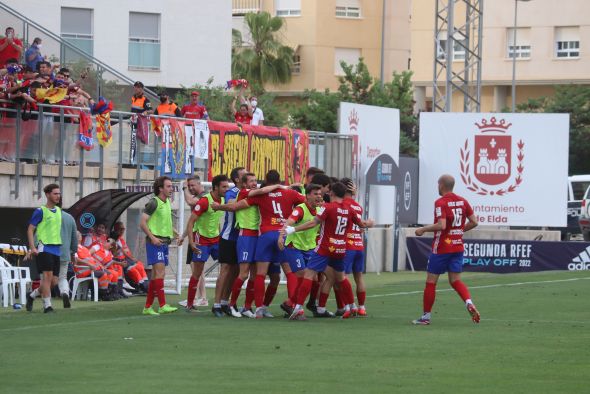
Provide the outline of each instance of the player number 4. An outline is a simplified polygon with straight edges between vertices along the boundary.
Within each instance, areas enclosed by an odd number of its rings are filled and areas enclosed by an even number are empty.
[[[463,214],[463,210],[460,208],[454,208],[453,210],[452,208],[453,216],[453,220],[452,227],[460,227],[462,223]]]
[[[335,231],[336,235],[344,235],[346,230],[348,219],[347,217],[338,216],[337,219],[337,224],[336,229]]]
[[[276,214],[281,218],[283,218],[283,214],[281,209],[281,205],[276,202],[277,201],[272,200],[272,204],[274,213]]]

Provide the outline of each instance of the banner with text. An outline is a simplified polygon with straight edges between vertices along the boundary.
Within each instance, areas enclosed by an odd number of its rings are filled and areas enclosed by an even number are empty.
[[[433,219],[433,204],[438,197],[437,180],[443,174],[449,174],[455,177],[455,192],[469,200],[481,225],[522,226],[565,226],[567,217],[567,194],[569,127],[569,114],[532,114],[444,113],[422,113],[420,117],[419,180],[420,197],[418,219],[420,223],[431,223]]]
[[[162,149],[160,174],[168,176],[173,179],[185,179],[193,174],[194,167],[195,139],[194,126],[192,121],[182,121],[174,119],[161,119],[162,141]]]
[[[240,128],[237,124],[209,121],[209,167],[208,180],[218,174],[229,174],[233,168],[241,166],[246,168],[255,174],[259,180],[263,180],[267,172],[272,169],[279,171],[282,179],[288,183],[304,182],[305,174],[309,165],[309,141],[307,133],[303,131],[283,128],[244,125]]]
[[[465,240],[465,249],[463,261],[463,270],[473,272],[509,273],[542,271],[549,270],[568,270],[573,271],[590,270],[590,243],[584,242],[555,242],[533,241],[497,240],[477,240]],[[408,237],[407,242],[407,248],[415,270],[425,271],[431,250],[432,238],[418,237]],[[408,262],[406,267],[410,269]]]

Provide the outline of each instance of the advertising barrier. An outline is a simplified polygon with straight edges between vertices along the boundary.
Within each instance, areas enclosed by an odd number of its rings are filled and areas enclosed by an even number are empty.
[[[506,273],[531,272],[550,270],[590,271],[590,243],[584,242],[555,242],[533,241],[493,240],[465,240],[465,249],[463,263],[463,271],[475,272]],[[407,242],[407,247],[415,270],[425,271],[431,250],[432,238],[416,237],[408,237]]]

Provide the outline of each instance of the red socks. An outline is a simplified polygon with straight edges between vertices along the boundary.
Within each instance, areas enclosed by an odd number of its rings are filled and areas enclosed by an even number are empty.
[[[296,304],[300,305],[304,304],[311,290],[312,284],[312,280],[308,279],[303,279],[303,280],[298,290],[297,295],[297,300]]]
[[[325,307],[329,296],[329,293],[320,293],[319,297],[319,301],[318,306],[321,307]]]
[[[237,300],[240,294],[244,281],[238,275],[235,280],[233,284],[232,289],[230,301],[230,306],[235,306],[237,302]]]
[[[456,280],[451,284],[452,286],[459,295],[464,302],[468,299],[472,298],[471,297],[468,289],[466,285],[460,280]]]
[[[354,296],[350,282],[346,277],[344,280],[339,283],[341,291],[341,297],[344,304],[345,305],[354,303]]]
[[[270,284],[269,285],[266,290],[263,303],[264,306],[270,306],[275,295],[277,291],[277,286],[274,286]]]
[[[361,292],[357,291],[357,299],[359,306],[363,306],[365,305],[366,293],[365,291]]]
[[[254,284],[255,280],[253,278],[249,278],[247,284],[245,302],[244,307],[247,309],[251,309],[253,300],[254,300]]]
[[[156,296],[158,297],[160,307],[164,306],[166,303],[165,295],[164,290],[164,279],[155,279],[154,282]]]
[[[148,285],[148,289],[147,293],[146,298],[145,308],[149,308],[152,306],[154,299],[155,294],[154,289],[154,279],[153,279],[149,281]]]
[[[431,283],[427,282],[425,286],[423,297],[423,312],[426,313],[430,313],[432,309],[432,307],[435,301],[436,293],[436,283]]]
[[[200,281],[198,279],[192,276],[191,276],[189,280],[188,288],[187,301],[187,308],[191,308],[193,305],[197,290],[198,281]]]
[[[266,275],[256,275],[254,286],[254,294],[255,302],[257,307],[262,307],[263,305],[264,298],[265,294],[265,279]]]
[[[334,286],[334,290],[337,306],[338,309],[343,309],[344,307],[344,305],[341,294],[341,289],[336,286]]]
[[[298,278],[296,274],[292,272],[290,272],[286,274],[287,284],[288,298],[292,298],[294,296],[297,289],[298,283]],[[269,305],[266,303],[265,301],[265,305]],[[275,292],[276,294],[276,289]]]

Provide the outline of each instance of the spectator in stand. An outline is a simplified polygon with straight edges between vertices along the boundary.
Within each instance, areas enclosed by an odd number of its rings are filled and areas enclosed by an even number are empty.
[[[257,106],[258,102],[256,97],[252,96],[248,102],[248,111],[251,117],[252,117],[251,124],[252,125],[258,125],[262,126],[264,122],[264,116],[263,111],[259,108]]]
[[[37,81],[41,82],[45,86],[43,87],[48,87],[52,85],[54,77],[53,73],[53,69],[51,65],[48,61],[42,61],[37,63],[37,68],[38,74]]]
[[[37,63],[38,63],[47,59],[41,55],[42,39],[38,37],[36,37],[31,45],[25,52],[25,64],[35,71],[37,67]]]
[[[150,100],[144,95],[144,84],[137,80],[134,84],[134,94],[131,99],[131,112],[146,115],[151,113],[152,109]]]
[[[251,124],[252,117],[250,112],[249,107],[243,95],[244,88],[242,86],[239,92],[240,104],[241,102],[239,112],[236,109],[236,102],[238,98],[237,96],[234,96],[230,108],[234,116],[235,122],[239,124]]]
[[[6,64],[8,59],[14,58],[18,60],[21,56],[23,51],[23,46],[22,41],[15,37],[15,33],[13,27],[7,27],[5,31],[6,37],[0,40],[0,67],[4,67]]]
[[[191,94],[191,99],[190,103],[183,106],[181,110],[181,115],[186,118],[193,119],[210,119],[205,106],[200,104],[198,100],[200,93],[197,91],[193,91]]]
[[[73,84],[74,82],[72,78],[71,77],[71,73],[69,69],[64,67],[60,69],[59,72],[63,77],[65,81],[69,84]]]
[[[161,102],[156,109],[154,113],[155,115],[175,117],[182,117],[181,111],[176,105],[176,104],[171,101],[167,93],[161,93],[159,97]]]

